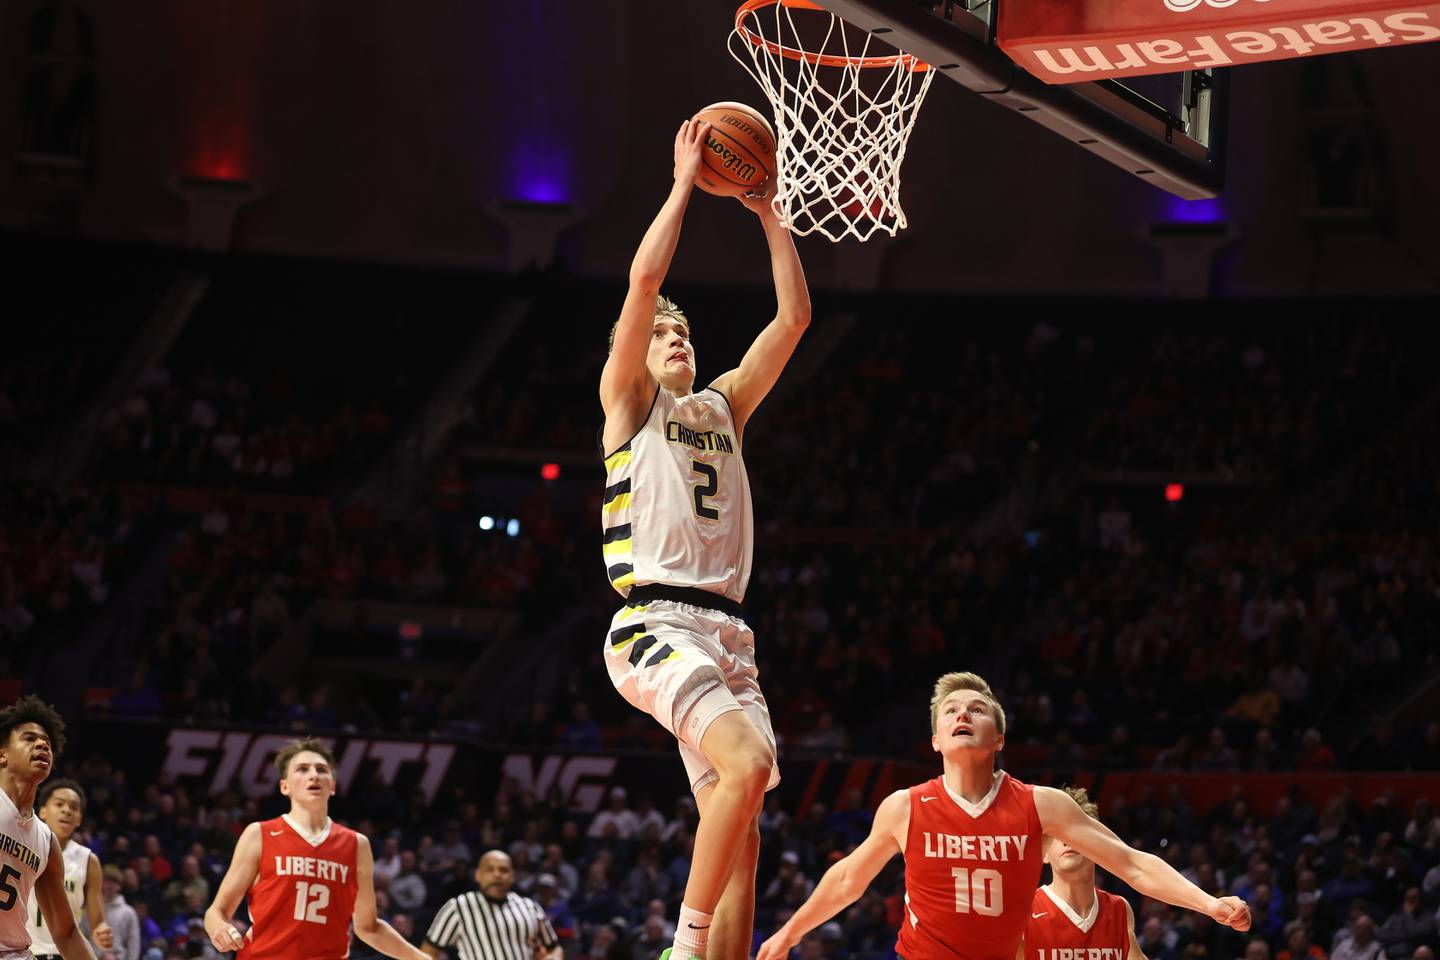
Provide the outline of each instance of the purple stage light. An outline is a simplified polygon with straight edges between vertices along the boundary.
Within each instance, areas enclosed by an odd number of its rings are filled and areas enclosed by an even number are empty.
[[[562,148],[553,144],[542,144],[532,141],[515,147],[511,154],[509,185],[509,198],[539,203],[565,203],[571,200],[572,173],[569,154]]]
[[[1196,200],[1187,200],[1173,196],[1168,198],[1166,209],[1167,218],[1172,222],[1187,223],[1219,223],[1227,218],[1219,198],[1212,198]]]

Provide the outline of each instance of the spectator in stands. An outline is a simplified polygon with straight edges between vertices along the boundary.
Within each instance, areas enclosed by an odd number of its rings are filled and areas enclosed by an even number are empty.
[[[556,875],[549,873],[540,873],[536,879],[534,899],[545,912],[562,943],[574,937],[576,924],[567,899],[561,894]]]
[[[136,912],[126,901],[121,893],[122,873],[118,866],[111,864],[103,868],[102,891],[106,921],[114,933],[114,953],[117,960],[140,960],[140,928]]]
[[[201,873],[199,860],[191,854],[182,860],[180,873],[166,887],[165,899],[173,905],[184,903],[191,892],[196,892],[202,903],[209,903],[211,884]]]
[[[588,704],[582,701],[573,704],[571,722],[563,728],[557,740],[557,746],[576,751],[599,751],[602,745],[599,727],[591,716]]]
[[[402,863],[399,837],[393,833],[385,837],[381,849],[374,859],[373,871],[376,879],[388,885],[400,875]]]
[[[1301,738],[1300,750],[1296,765],[1299,771],[1321,771],[1333,769],[1338,765],[1333,750],[1325,743],[1319,730],[1313,727],[1305,730]]]
[[[1351,935],[1336,945],[1331,954],[1332,960],[1377,960],[1383,949],[1381,944],[1376,938],[1374,920],[1367,914],[1362,914],[1351,924]]]
[[[625,905],[613,887],[608,876],[609,861],[604,858],[596,858],[587,870],[580,892],[571,901],[572,912],[577,921],[589,925],[603,924],[615,917],[625,915]]]
[[[639,825],[639,821],[634,811],[630,810],[627,804],[627,793],[624,787],[616,786],[611,789],[609,796],[609,807],[596,814],[587,832],[587,836],[593,839],[611,838],[628,841],[636,835]]]
[[[396,906],[408,912],[418,911],[425,904],[427,895],[427,884],[418,871],[416,854],[410,850],[403,850],[400,856],[401,863],[398,875],[390,884],[389,893]]]
[[[1275,955],[1277,960],[1327,960],[1327,954],[1322,948],[1312,942],[1309,929],[1299,920],[1289,922],[1285,929],[1285,948]]]
[[[1177,960],[1179,955],[1177,949],[1181,940],[1174,929],[1170,928],[1160,916],[1153,915],[1145,919],[1137,939],[1141,950],[1148,960]]]
[[[1435,940],[1437,929],[1434,912],[1423,904],[1419,887],[1410,887],[1405,893],[1401,907],[1382,924],[1376,936],[1384,947],[1386,955],[1393,960],[1403,960],[1411,955],[1417,946],[1426,945]]]
[[[797,749],[825,753],[840,753],[850,749],[850,736],[843,726],[837,723],[832,712],[825,710],[816,719],[814,727],[797,738],[795,744]]]

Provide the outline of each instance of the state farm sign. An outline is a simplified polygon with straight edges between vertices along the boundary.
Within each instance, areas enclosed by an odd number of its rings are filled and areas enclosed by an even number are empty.
[[[1440,3],[1416,4],[1349,2],[1342,0],[1083,0],[1065,4],[1009,4],[1002,7],[998,34],[999,44],[1012,59],[1047,83],[1066,83],[1232,66],[1240,64],[1440,40]]]

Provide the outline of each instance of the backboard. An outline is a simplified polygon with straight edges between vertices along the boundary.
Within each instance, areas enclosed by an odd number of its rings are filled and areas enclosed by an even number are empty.
[[[850,24],[931,64],[939,74],[1036,123],[1142,180],[1188,200],[1217,196],[1224,183],[1225,133],[1228,103],[1225,71],[1200,70],[1049,86],[1011,60],[999,46],[997,30],[1000,0],[815,0]]]

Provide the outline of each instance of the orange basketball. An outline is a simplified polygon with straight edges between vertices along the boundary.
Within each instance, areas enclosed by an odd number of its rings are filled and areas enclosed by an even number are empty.
[[[706,135],[706,152],[695,184],[712,195],[733,197],[762,189],[775,172],[776,139],[770,124],[759,111],[738,102],[721,102],[705,107],[696,114],[696,119],[709,122],[712,126]]]

